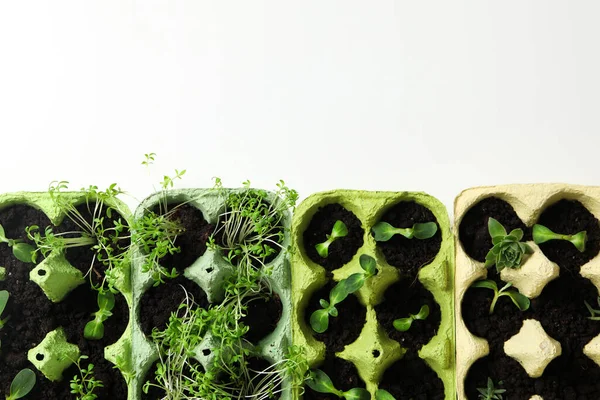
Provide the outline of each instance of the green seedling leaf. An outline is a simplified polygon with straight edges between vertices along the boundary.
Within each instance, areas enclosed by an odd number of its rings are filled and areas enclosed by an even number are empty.
[[[4,290],[0,291],[0,317],[1,317],[8,302],[10,296],[8,291]]]
[[[335,305],[340,303],[344,300],[346,299],[349,294],[347,290],[347,285],[346,280],[339,281],[330,293],[330,298],[329,296],[330,303],[331,305]]]
[[[30,369],[23,369],[16,375],[11,384],[10,388],[10,392],[6,399],[9,400],[15,400],[20,399],[29,394],[35,385],[36,381],[36,377],[34,372]]]
[[[348,235],[348,230],[346,226],[342,220],[337,220],[334,224],[331,234],[326,235],[327,240],[314,246],[317,252],[321,257],[326,258],[328,257],[328,250],[331,244],[336,240],[340,238],[344,237]]]
[[[372,227],[372,232],[376,241],[384,242],[389,240],[397,233],[398,233],[396,229],[390,224],[386,222],[380,222]]]
[[[371,400],[371,396],[369,392],[365,389],[361,388],[353,388],[343,393],[343,398],[347,400]]]
[[[360,273],[356,273],[349,276],[349,277],[344,280],[346,288],[345,289],[348,294],[353,293],[359,290],[364,285],[365,281],[365,274]]]
[[[359,261],[361,268],[365,271],[368,276],[366,278],[370,277],[371,276],[375,276],[377,273],[377,264],[375,259],[368,255],[364,254],[360,256]]]
[[[343,397],[343,392],[335,388],[332,381],[326,373],[318,369],[310,371],[306,384],[313,390],[320,393],[328,393],[336,395],[338,397]]]
[[[13,255],[19,260],[25,263],[33,263],[33,255],[35,252],[35,247],[29,244],[25,243],[15,243],[12,247]]]
[[[328,328],[329,322],[329,309],[320,309],[315,311],[311,314],[310,321],[311,326],[313,330],[317,333],[321,333],[325,332]]]
[[[405,332],[409,330],[412,325],[413,319],[414,318],[408,317],[406,318],[402,318],[394,320],[393,325],[395,329],[401,332]]]
[[[414,316],[414,319],[419,320],[424,320],[429,316],[430,310],[429,306],[427,305],[423,305],[419,311],[419,313]]]
[[[498,288],[496,282],[492,280],[481,280],[474,282],[471,287],[482,288],[486,288],[494,291],[498,291]]]
[[[516,291],[506,291],[508,292],[503,292],[509,297],[510,297],[514,304],[518,307],[520,311],[526,311],[530,306],[530,299]]]
[[[414,237],[421,240],[430,238],[434,236],[437,232],[438,228],[436,222],[428,222],[426,223],[418,223],[413,226],[414,233]]]
[[[495,219],[490,217],[488,221],[488,229],[489,233],[492,238],[498,237],[502,237],[507,236],[507,232],[505,228],[500,224],[500,222]]]
[[[389,392],[383,389],[378,389],[375,396],[375,400],[396,400]]]
[[[533,228],[533,239],[536,244],[541,244],[551,240],[565,240],[570,242],[576,247],[578,251],[583,252],[585,251],[587,238],[587,231],[582,231],[572,235],[566,234],[559,234],[554,232],[548,228],[540,224],[536,224]]]
[[[485,267],[488,268],[495,265],[498,272],[505,268],[515,269],[520,267],[524,259],[524,255],[533,253],[531,247],[525,243],[520,242],[524,235],[522,229],[515,229],[507,235],[506,230],[498,221],[493,218],[488,218],[488,228],[493,246],[491,250],[486,254],[485,263]]]
[[[526,311],[530,306],[530,299],[515,290],[508,290],[513,285],[509,283],[507,284],[499,290],[496,283],[491,280],[480,280],[472,284],[472,287],[479,288],[483,288],[491,290],[495,293],[490,306],[489,314],[493,314],[496,304],[500,297],[505,296],[509,297],[512,301],[518,308],[521,311]]]
[[[94,319],[86,324],[84,328],[84,338],[91,340],[99,340],[103,338],[104,334],[104,327],[103,323],[112,315],[112,311],[115,305],[115,298],[113,293],[109,291],[104,292],[98,292],[97,302],[98,304],[99,310],[93,314]]]
[[[328,308],[330,306],[328,301],[324,299],[320,299],[320,304],[322,308]]]
[[[380,222],[371,227],[376,241],[389,241],[394,235],[399,234],[408,239],[416,238],[419,239],[428,239],[434,236],[437,231],[437,225],[435,222],[419,223],[414,224],[411,228],[396,228],[386,222]]]
[[[7,241],[7,239],[5,235],[5,231],[2,225],[0,225],[0,242],[2,242],[6,243]]]

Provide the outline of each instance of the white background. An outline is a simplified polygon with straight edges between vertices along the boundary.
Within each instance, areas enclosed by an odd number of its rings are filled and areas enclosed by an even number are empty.
[[[139,199],[153,190],[141,163],[144,152],[158,152],[154,180],[175,168],[188,168],[187,176],[180,186],[211,187],[213,176],[221,176],[228,187],[250,178],[254,185],[270,188],[281,178],[305,197],[313,192],[335,188],[379,190],[425,190],[450,206],[458,192],[470,186],[525,182],[560,182],[597,184],[600,119],[600,2],[591,0],[411,1],[362,0],[242,1],[57,0],[49,1],[0,0],[0,191],[45,190],[51,180],[70,180],[74,189],[93,183],[102,186],[115,181]]]

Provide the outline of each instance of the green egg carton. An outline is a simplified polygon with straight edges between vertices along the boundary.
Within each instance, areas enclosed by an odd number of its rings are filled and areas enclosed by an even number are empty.
[[[149,376],[148,373],[151,367],[158,359],[158,354],[151,341],[141,330],[140,319],[140,302],[143,296],[153,285],[151,274],[142,272],[141,266],[144,257],[139,248],[133,250],[132,284],[133,288],[132,335],[135,372],[129,395],[129,400],[139,400],[142,396],[142,387]],[[290,264],[288,256],[285,251],[281,251],[269,264],[272,268],[272,273],[269,278],[274,291],[279,295],[282,305],[282,314],[275,330],[255,344],[261,356],[271,364],[284,360],[287,350],[291,343],[290,316],[291,312],[290,273]],[[183,275],[201,287],[207,295],[209,303],[216,304],[223,300],[223,281],[231,274],[234,267],[216,250],[208,248],[204,254],[185,270]],[[216,224],[220,215],[224,210],[227,196],[232,193],[250,189],[224,189],[220,191],[213,189],[181,189],[167,191],[167,204],[187,203],[201,210],[205,220],[210,224]],[[205,368],[211,361],[210,352],[212,342],[209,332],[196,350],[196,358]],[[141,218],[147,210],[152,209],[164,195],[160,193],[146,198],[135,211],[135,218]],[[282,400],[290,400],[289,382],[284,382]],[[289,228],[292,216],[286,212],[283,217],[284,227]],[[282,247],[288,248],[290,240],[287,230]],[[269,192],[267,199],[273,200],[275,195]]]
[[[454,267],[454,245],[447,211],[440,201],[424,193],[406,192],[375,192],[348,190],[334,190],[311,195],[298,206],[292,222],[292,302],[293,306],[292,321],[292,337],[294,345],[305,347],[310,368],[318,368],[324,359],[326,351],[325,344],[316,340],[311,327],[306,322],[305,310],[313,293],[328,282],[326,270],[311,260],[305,252],[303,235],[316,212],[323,206],[336,203],[355,214],[360,221],[364,231],[363,244],[347,264],[333,271],[333,281],[339,281],[357,272],[362,272],[358,258],[364,254],[375,257],[379,271],[376,276],[369,278],[357,294],[360,303],[366,307],[366,322],[358,339],[335,356],[353,363],[373,398],[386,369],[405,355],[406,350],[397,342],[391,339],[377,320],[375,306],[382,303],[385,290],[394,283],[402,279],[397,268],[388,264],[372,235],[371,229],[391,207],[401,202],[413,201],[429,209],[434,215],[441,230],[441,248],[433,261],[419,270],[418,279],[433,296],[441,310],[441,323],[433,339],[419,350],[418,354],[435,372],[443,380],[445,400],[456,399],[455,378],[454,303],[453,285]],[[373,355],[374,350],[378,351],[378,357]]]
[[[56,303],[60,302],[74,289],[80,285],[87,283],[81,271],[70,264],[65,257],[64,253],[53,252],[46,258],[40,261],[30,272],[30,280],[36,283],[43,291],[49,300]],[[69,378],[63,376],[63,372],[73,363],[69,360],[76,359],[80,353],[76,345],[68,343],[61,327],[51,332],[48,332],[44,340],[28,352],[28,360],[51,381],[58,381]],[[47,192],[17,192],[0,195],[0,209],[15,205],[27,205],[42,211],[49,219],[54,227],[61,224],[65,217]],[[105,359],[117,365],[117,356],[121,359],[130,359],[131,317],[128,324],[119,341],[105,348]],[[117,273],[116,287],[126,300],[130,310],[132,302],[132,295],[130,277],[130,264],[125,264]],[[105,202],[120,213],[125,220],[131,220],[131,213],[128,208],[123,202],[117,200]],[[60,195],[77,205],[85,201],[83,193],[77,192],[64,192]]]

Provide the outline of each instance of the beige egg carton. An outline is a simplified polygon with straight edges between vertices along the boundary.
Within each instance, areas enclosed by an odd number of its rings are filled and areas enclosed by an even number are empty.
[[[467,290],[473,282],[487,277],[488,272],[483,263],[472,259],[466,253],[458,237],[458,228],[466,212],[473,206],[485,198],[495,197],[508,202],[525,225],[530,226],[535,224],[543,210],[561,199],[576,200],[582,203],[596,218],[600,219],[600,187],[591,187],[562,184],[540,184],[530,185],[522,184],[472,188],[464,191],[455,199],[455,220],[454,224],[456,253],[455,291],[457,396],[459,400],[466,400],[465,381],[469,370],[475,361],[489,354],[489,346],[486,340],[475,336],[468,330],[462,317],[461,304]],[[525,320],[519,333],[504,343],[504,352],[518,361],[532,378],[542,376],[544,369],[548,363],[561,354],[561,344],[547,335],[538,321],[532,320]],[[547,258],[534,242],[528,242],[534,252],[519,269],[504,269],[500,276],[503,281],[511,283],[523,294],[530,298],[538,297],[548,283],[559,276],[559,267]],[[581,267],[580,274],[591,281],[597,289],[600,288],[600,256],[597,256]],[[584,353],[600,366],[600,334],[585,346]],[[542,400],[541,396],[535,395],[529,400]]]

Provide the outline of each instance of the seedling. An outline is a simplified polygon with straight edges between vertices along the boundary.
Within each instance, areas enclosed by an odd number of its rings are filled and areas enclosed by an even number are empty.
[[[525,243],[521,242],[524,234],[522,229],[514,229],[508,235],[505,228],[495,219],[490,217],[488,221],[488,230],[492,240],[493,246],[491,250],[487,253],[485,261],[485,267],[488,268],[495,265],[498,272],[506,268],[516,269],[522,265],[524,254],[533,254],[533,249]]]
[[[390,240],[394,235],[399,234],[408,239],[416,238],[417,239],[428,239],[432,237],[436,234],[438,228],[436,222],[416,223],[410,228],[397,228],[386,222],[379,222],[372,227],[373,234],[376,241],[384,242]]]
[[[600,321],[600,309],[596,309],[592,308],[590,304],[586,301],[584,301],[584,303],[586,307],[590,314],[589,318],[588,319],[596,321]],[[600,308],[600,297],[598,297],[597,300],[598,305]]]
[[[393,395],[392,395],[387,391],[383,389],[379,389],[376,391],[375,400],[396,400]]]
[[[536,244],[540,244],[552,240],[565,240],[571,242],[580,252],[584,252],[586,244],[587,238],[587,231],[582,231],[572,235],[564,234],[559,234],[555,233],[548,228],[540,224],[536,224],[533,228],[533,239]]]
[[[329,247],[333,242],[348,235],[348,231],[347,227],[343,221],[337,220],[334,225],[332,229],[331,234],[326,234],[326,241],[322,243],[317,244],[315,247],[319,255],[324,258],[328,258],[328,253]]]
[[[36,376],[34,372],[30,369],[23,369],[16,375],[11,384],[9,394],[6,396],[6,400],[15,400],[20,399],[24,397],[29,394],[35,385],[36,381]]]
[[[423,305],[419,311],[416,315],[412,314],[409,314],[409,317],[397,319],[392,323],[395,329],[401,332],[405,332],[410,329],[414,321],[419,320],[425,320],[429,316],[430,310],[428,305]]]
[[[98,292],[97,299],[99,310],[91,315],[95,318],[86,324],[84,330],[84,338],[91,340],[99,340],[103,338],[104,334],[104,322],[112,315],[112,311],[115,305],[115,297],[113,293],[109,291],[104,292]]]
[[[487,384],[487,388],[476,388],[479,393],[478,398],[484,400],[503,400],[502,394],[507,391],[504,389],[496,389],[492,379],[488,376]],[[502,385],[501,380],[497,385]]]
[[[331,291],[329,297],[329,301],[320,298],[320,304],[322,308],[313,312],[310,318],[310,323],[313,330],[318,333],[323,333],[328,329],[329,323],[329,317],[338,317],[338,311],[335,306],[345,300],[349,294],[356,292],[362,287],[367,279],[377,274],[376,262],[373,257],[362,254],[359,259],[361,267],[364,271],[363,273],[356,273],[351,275],[347,278],[338,282]]]
[[[9,319],[9,317],[6,317],[2,319],[2,314],[4,311],[8,302],[10,295],[9,297],[9,292],[5,290],[1,291],[0,292],[0,330],[3,328]]]
[[[95,389],[104,387],[103,382],[94,378],[94,365],[90,363],[88,364],[87,368],[82,368],[81,364],[83,360],[87,360],[89,356],[81,355],[75,363],[79,370],[79,376],[76,374],[70,382],[71,393],[76,395],[76,400],[95,400],[98,396],[93,393]]]
[[[29,244],[25,243],[19,239],[10,239],[6,238],[4,229],[2,225],[0,225],[0,243],[5,243],[12,248],[13,254],[19,261],[26,263],[30,263],[34,262],[33,255],[35,251],[35,247]]]
[[[336,389],[333,383],[327,374],[320,369],[309,371],[309,376],[306,383],[310,388],[319,393],[332,394],[339,398],[343,398],[347,400],[371,400],[371,395],[367,390],[362,388],[354,388],[347,391],[346,392]]]
[[[494,296],[489,310],[489,314],[493,314],[496,304],[499,298],[504,296],[508,296],[512,301],[519,309],[521,311],[526,311],[530,306],[530,299],[516,291],[508,290],[512,285],[511,283],[508,283],[503,287],[499,290],[495,281],[491,280],[480,280],[473,283],[472,287],[479,288],[486,288],[494,291]]]

